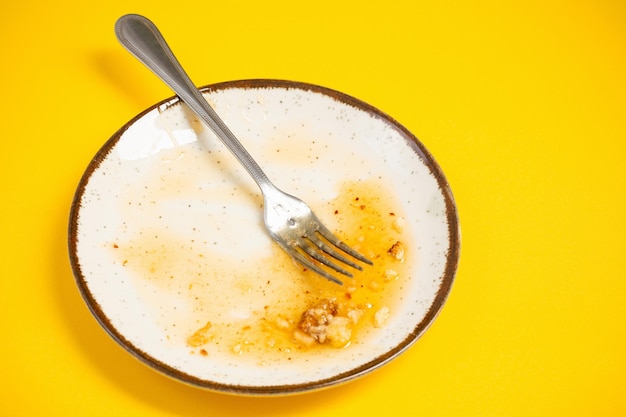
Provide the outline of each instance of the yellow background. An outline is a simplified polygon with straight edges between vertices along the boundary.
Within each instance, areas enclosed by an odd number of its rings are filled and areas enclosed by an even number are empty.
[[[359,1],[321,0],[313,2],[221,0],[167,2],[132,0],[102,2],[23,0],[3,2],[0,8],[1,73],[0,177],[2,181],[0,312],[2,379],[0,410],[2,416],[381,416],[626,416],[626,196],[626,3],[621,0],[555,1]],[[116,345],[90,315],[74,283],[67,256],[67,227],[71,198],[82,173],[100,146],[132,116],[173,94],[117,43],[112,28],[120,14],[142,13],[156,22],[197,84],[247,78],[279,78],[319,84],[355,96],[391,115],[420,138],[444,169],[455,194],[461,219],[463,246],[456,282],[441,315],[418,343],[392,363],[358,381],[326,391],[288,398],[240,398],[202,391],[168,379],[141,364]]]

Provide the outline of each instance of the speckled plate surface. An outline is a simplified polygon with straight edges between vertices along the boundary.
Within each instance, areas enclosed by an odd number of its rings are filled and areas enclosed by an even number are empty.
[[[127,351],[156,370],[188,384],[217,391],[248,395],[282,395],[311,391],[350,381],[384,364],[412,345],[434,320],[448,296],[457,267],[460,241],[457,213],[450,188],[439,166],[421,143],[393,119],[369,105],[339,92],[308,84],[273,80],[250,80],[223,83],[202,88],[205,97],[278,187],[308,202],[321,219],[348,242],[375,257],[374,279],[356,278],[340,288],[298,268],[278,250],[262,226],[262,199],[256,185],[212,133],[205,129],[177,98],[168,99],[139,114],[108,140],[89,165],[74,196],[69,227],[69,245],[71,264],[81,293],[98,322]],[[355,307],[349,327],[351,339],[340,347],[318,343],[307,347],[293,340],[300,315],[314,297],[327,296]],[[388,259],[383,239],[404,244],[403,258]]]

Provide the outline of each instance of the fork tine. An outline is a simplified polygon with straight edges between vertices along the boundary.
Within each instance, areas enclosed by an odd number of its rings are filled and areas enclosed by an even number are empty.
[[[326,257],[320,252],[310,245],[306,240],[307,239],[303,239],[299,242],[297,247],[303,251],[308,255],[315,260],[340,273],[349,277],[352,277],[352,274],[343,268],[336,264]]]
[[[323,240],[318,237],[317,234],[313,234],[306,237],[313,243],[322,251],[336,259],[360,271],[362,270],[362,267],[344,256],[330,246]]]
[[[343,281],[340,280],[328,272],[316,265],[310,260],[297,250],[293,249],[288,251],[294,260],[301,264],[306,268],[311,270],[332,282],[333,282],[339,285],[343,285]]]
[[[366,257],[343,242],[337,237],[328,229],[320,222],[318,222],[317,232],[325,239],[351,256],[369,265],[373,265],[373,262]]]

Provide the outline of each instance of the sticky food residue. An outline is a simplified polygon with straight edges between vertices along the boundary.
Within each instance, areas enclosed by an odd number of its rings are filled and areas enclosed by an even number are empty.
[[[215,253],[211,244],[201,239],[187,242],[164,230],[146,231],[127,241],[113,242],[112,247],[121,266],[131,269],[142,285],[138,285],[147,295],[156,294],[174,300],[167,305],[155,300],[154,305],[168,339],[185,343],[190,353],[206,356],[227,354],[254,358],[258,363],[285,360],[322,349],[348,348],[354,343],[362,343],[390,320],[399,301],[411,262],[411,247],[405,231],[404,216],[397,201],[376,181],[345,182],[337,197],[316,210],[317,215],[348,244],[374,261],[373,267],[365,265],[362,272],[354,271],[354,278],[343,277],[344,286],[331,283],[296,264],[277,245],[271,244],[270,255],[255,260],[254,254],[238,254],[234,249],[232,257],[224,259],[223,252]]]

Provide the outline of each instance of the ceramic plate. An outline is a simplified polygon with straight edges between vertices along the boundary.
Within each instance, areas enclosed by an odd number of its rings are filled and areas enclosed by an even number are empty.
[[[439,166],[417,138],[390,117],[367,104],[339,92],[303,83],[269,80],[247,80],[203,87],[203,94],[278,187],[307,201],[321,220],[347,242],[375,261],[339,287],[299,267],[273,243],[262,225],[262,198],[255,183],[215,136],[176,98],[167,99],[138,115],[108,140],[90,163],[78,187],[72,207],[69,229],[70,257],[76,280],[88,307],[105,330],[131,354],[158,371],[183,382],[216,391],[252,395],[277,395],[299,393],[337,385],[365,374],[399,355],[420,337],[441,310],[452,285],[459,256],[458,217],[450,188]]]

